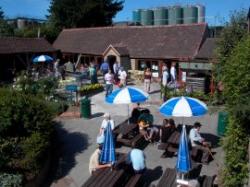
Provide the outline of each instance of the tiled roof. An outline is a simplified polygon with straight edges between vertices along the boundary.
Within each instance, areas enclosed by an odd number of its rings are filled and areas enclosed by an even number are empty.
[[[57,50],[55,49],[54,49],[50,43],[43,38],[24,38],[6,37],[0,38],[0,54],[6,54],[23,53],[27,53],[31,52],[35,53],[46,52],[54,52]]]
[[[53,45],[56,49],[60,49],[62,52],[69,53],[77,53],[97,55],[102,55],[103,51],[110,45],[115,46],[125,46],[127,49],[131,58],[159,58],[163,59],[176,58],[193,58],[197,53],[206,32],[207,26],[206,24],[194,24],[190,25],[161,26],[139,26],[117,27],[82,28],[76,29],[64,29],[57,38]]]
[[[207,38],[201,47],[201,48],[198,53],[196,57],[198,60],[198,58],[201,59],[210,59],[215,58],[215,54],[216,44],[218,42],[218,38]]]

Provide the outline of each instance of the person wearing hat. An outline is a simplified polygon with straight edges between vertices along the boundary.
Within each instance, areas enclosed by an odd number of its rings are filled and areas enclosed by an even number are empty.
[[[209,160],[210,151],[211,143],[206,141],[201,135],[200,132],[201,124],[199,122],[195,122],[192,129],[190,131],[189,136],[191,143],[192,147],[194,147],[198,149],[203,151],[201,162],[205,164],[207,164]]]
[[[92,173],[98,169],[110,167],[113,165],[109,164],[102,164],[99,162],[102,148],[102,144],[98,144],[98,147],[91,156],[89,162],[89,170],[90,174],[94,174]]]
[[[103,135],[104,132],[108,125],[109,123],[111,125],[111,129],[113,130],[115,125],[114,122],[114,121],[115,120],[111,119],[111,115],[109,113],[105,113],[104,116],[104,118],[101,125],[99,134],[102,135]]]

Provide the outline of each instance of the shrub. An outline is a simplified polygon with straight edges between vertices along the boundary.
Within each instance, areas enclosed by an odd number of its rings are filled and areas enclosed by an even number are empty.
[[[80,90],[79,90],[81,95],[84,96],[82,95],[87,95],[98,92],[99,91],[103,91],[103,86],[101,84],[97,83],[98,84],[89,84],[81,86]]]
[[[16,174],[17,175],[13,174],[3,173],[1,174],[0,175],[0,186],[3,187],[21,187],[22,185],[23,178],[22,175]]]

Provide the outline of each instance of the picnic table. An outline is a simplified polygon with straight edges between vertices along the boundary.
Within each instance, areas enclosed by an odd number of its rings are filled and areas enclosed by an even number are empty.
[[[115,165],[113,169],[109,168],[98,169],[98,170],[94,172],[88,180],[84,183],[82,187],[118,187],[122,186],[129,187],[134,187],[139,186],[139,184],[142,174],[131,174],[128,170],[128,165],[125,163],[127,155],[125,154],[118,154],[118,160]]]
[[[129,147],[140,147],[145,146],[147,142],[145,140],[143,136],[139,132],[139,128],[137,124],[136,123],[132,123],[128,124],[127,120],[126,120],[119,125],[113,130],[114,135],[116,138],[116,142]]]

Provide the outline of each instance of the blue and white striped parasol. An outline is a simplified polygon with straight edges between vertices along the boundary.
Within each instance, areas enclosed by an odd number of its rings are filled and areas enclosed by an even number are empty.
[[[119,89],[116,90],[106,97],[106,102],[113,104],[127,104],[134,103],[143,102],[147,100],[149,95],[141,90],[137,88],[133,87],[127,87]]]
[[[33,59],[33,63],[46,62],[52,62],[53,60],[53,58],[47,55],[41,55],[39,56],[38,56]]]
[[[189,172],[191,169],[191,161],[189,152],[188,141],[186,133],[186,129],[185,125],[183,125],[182,132],[181,134],[179,146],[178,153],[176,168],[178,172],[185,173]]]
[[[100,158],[100,162],[104,164],[111,163],[113,164],[116,160],[115,149],[114,141],[112,132],[111,125],[112,124],[108,123],[107,127],[104,132],[104,142],[103,144],[101,153]]]
[[[166,116],[184,117],[201,116],[207,113],[208,110],[206,104],[203,102],[197,99],[189,97],[183,97],[185,96],[180,97],[175,97],[168,100],[160,106],[160,113],[161,113]]]

